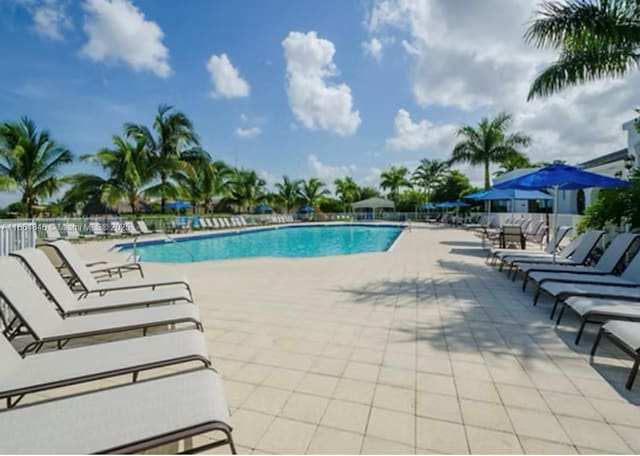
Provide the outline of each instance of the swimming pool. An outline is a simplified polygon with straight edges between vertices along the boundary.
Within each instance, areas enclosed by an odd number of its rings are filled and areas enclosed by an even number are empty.
[[[402,227],[394,226],[351,225],[317,225],[315,226],[302,226],[278,227],[222,233],[214,233],[178,239],[174,242],[167,240],[138,242],[136,252],[141,261],[173,263],[256,257],[315,257],[386,251],[391,247],[402,231]],[[121,250],[130,250],[134,247],[129,244],[119,246]]]

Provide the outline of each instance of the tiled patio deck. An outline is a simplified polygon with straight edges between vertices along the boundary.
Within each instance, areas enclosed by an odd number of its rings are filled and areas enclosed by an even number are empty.
[[[640,451],[640,386],[630,393],[623,388],[630,361],[599,356],[591,366],[587,354],[595,333],[590,329],[579,347],[572,345],[577,323],[569,315],[557,330],[548,318],[550,303],[543,300],[536,308],[531,305],[531,296],[486,264],[477,237],[462,230],[430,227],[405,233],[391,252],[315,259],[253,259],[179,265],[147,264],[148,273],[180,271],[190,277],[203,318],[214,364],[223,375],[233,413],[235,439],[241,452],[270,453],[624,453]],[[81,246],[88,258],[104,253],[102,242]],[[603,344],[601,354],[618,352]]]

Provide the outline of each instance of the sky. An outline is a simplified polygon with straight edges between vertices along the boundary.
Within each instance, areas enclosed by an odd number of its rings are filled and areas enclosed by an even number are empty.
[[[539,4],[534,0],[353,0],[225,1],[193,0],[178,2],[139,0],[0,0],[0,121],[15,121],[26,114],[78,157],[111,145],[111,136],[121,133],[125,121],[150,125],[158,105],[164,102],[187,114],[194,123],[204,148],[217,160],[257,170],[271,185],[285,174],[294,177],[318,177],[328,182],[351,174],[360,184],[377,185],[380,172],[392,165],[414,167],[421,158],[449,158],[460,125],[475,124],[483,117],[506,111],[514,115],[514,128],[532,136],[533,143],[526,151],[533,161],[565,160],[573,164],[626,146],[622,123],[633,118],[640,77],[634,73],[621,80],[598,81],[534,102],[525,101],[530,82],[555,56],[552,51],[536,49],[522,41],[523,35]],[[482,169],[460,166],[476,185],[482,182]],[[64,172],[99,172],[89,164],[75,163]],[[0,206],[15,199],[14,195],[0,194]]]

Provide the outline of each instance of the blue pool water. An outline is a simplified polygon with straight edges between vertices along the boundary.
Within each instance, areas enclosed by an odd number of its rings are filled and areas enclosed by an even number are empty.
[[[343,225],[334,226],[295,226],[255,230],[233,233],[222,233],[200,236],[175,242],[155,241],[137,244],[136,253],[142,261],[172,263],[252,257],[315,257],[384,251],[389,249],[401,232],[402,228],[390,226]],[[132,246],[128,245],[121,248],[129,250]]]

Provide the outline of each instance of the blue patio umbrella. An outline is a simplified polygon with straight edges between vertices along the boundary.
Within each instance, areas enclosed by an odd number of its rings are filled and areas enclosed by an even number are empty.
[[[471,206],[467,203],[459,201],[455,201],[450,203],[451,207],[468,207]]]
[[[314,208],[312,206],[308,205],[305,206],[299,209],[299,212],[306,213],[314,212]]]
[[[190,208],[194,207],[190,203],[182,201],[175,201],[170,203],[166,203],[164,207],[168,209],[183,209]]]
[[[443,203],[438,203],[434,206],[437,208],[449,208],[453,207],[451,202],[441,202]]]
[[[495,185],[494,188],[499,189],[509,189],[532,190],[550,188],[554,188],[554,239],[557,234],[557,226],[558,196],[559,190],[572,190],[596,187],[613,188],[629,186],[629,182],[595,173],[585,171],[577,167],[563,164],[554,164],[535,171]],[[554,252],[554,262],[555,260],[555,250]]]
[[[420,208],[424,210],[429,210],[434,209],[437,207],[432,203],[424,203]]]
[[[272,210],[268,205],[264,204],[260,204],[254,208],[254,212],[259,213],[263,213],[272,211]]]

